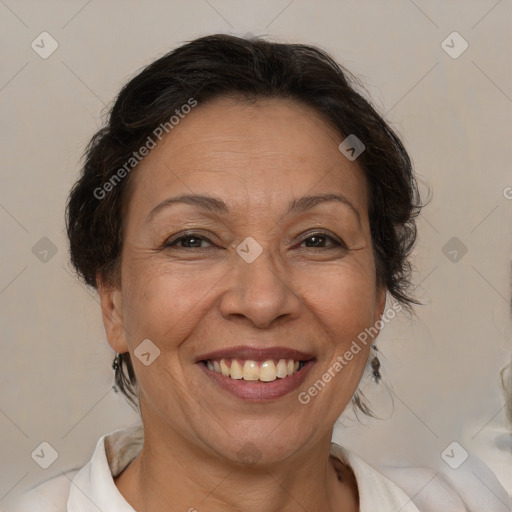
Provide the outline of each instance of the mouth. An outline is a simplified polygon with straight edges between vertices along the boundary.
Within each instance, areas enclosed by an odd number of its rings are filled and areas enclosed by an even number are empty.
[[[231,349],[221,350],[200,356],[196,362],[204,373],[215,383],[237,397],[258,402],[279,398],[289,393],[298,387],[304,380],[315,360],[311,354],[281,347],[255,349],[251,347],[235,347]]]
[[[286,378],[301,370],[305,366],[305,361],[299,361],[291,359],[271,359],[264,361],[229,359],[220,358],[222,359],[209,359],[203,362],[208,369],[231,379],[238,380],[268,382],[272,382],[278,379]]]

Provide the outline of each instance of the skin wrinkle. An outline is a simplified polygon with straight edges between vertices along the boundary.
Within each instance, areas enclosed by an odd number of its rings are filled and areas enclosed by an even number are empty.
[[[131,177],[133,189],[127,211],[125,238],[122,253],[122,287],[112,290],[100,287],[107,339],[115,351],[132,353],[142,340],[149,338],[162,352],[148,368],[132,355],[140,391],[141,413],[145,428],[145,444],[140,454],[115,481],[121,493],[138,512],[163,510],[170,499],[177,510],[257,510],[288,512],[302,507],[310,512],[357,510],[357,489],[349,477],[338,481],[339,469],[328,456],[334,423],[354,394],[367,362],[369,346],[365,347],[306,407],[297,400],[298,391],[306,390],[343,354],[357,334],[378,321],[385,304],[385,290],[377,288],[368,214],[367,186],[362,170],[338,151],[338,134],[308,107],[290,100],[267,100],[247,105],[231,99],[222,98],[197,107],[145,158]],[[303,386],[283,398],[265,403],[248,403],[214,386],[194,362],[199,353],[247,343],[264,346],[281,345],[314,352],[316,361]],[[151,224],[144,225],[148,213],[167,197],[195,193],[221,197],[230,207],[230,214],[220,218],[206,215],[188,204],[163,209]],[[336,192],[348,198],[359,211],[361,220],[346,206],[331,202],[299,214],[283,215],[291,198]],[[213,250],[160,248],[166,237],[188,230],[200,232],[221,248]],[[345,240],[349,249],[292,248],[304,238],[303,233],[326,231]],[[247,236],[253,236],[264,251],[251,265],[240,259],[234,248]],[[237,453],[247,442],[255,446],[262,458],[252,468],[241,463]]]
[[[214,217],[222,217],[230,214],[229,206],[222,200],[214,197],[196,194],[187,194],[174,197],[167,198],[152,209],[145,222],[152,222],[159,213],[169,207],[184,204],[198,207],[201,211],[201,215],[207,213]],[[344,206],[348,206],[357,217],[359,225],[361,226],[360,214],[348,200],[339,194],[325,194],[321,195],[312,195],[291,201],[285,214],[284,215],[306,211],[330,201],[335,201]]]

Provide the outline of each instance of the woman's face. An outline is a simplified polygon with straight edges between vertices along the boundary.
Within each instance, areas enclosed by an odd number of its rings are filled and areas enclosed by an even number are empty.
[[[156,435],[179,437],[182,442],[209,454],[236,460],[250,458],[276,462],[330,437],[333,425],[355,392],[367,361],[370,345],[359,344],[361,350],[339,370],[335,363],[348,351],[361,332],[375,324],[384,308],[385,291],[377,287],[369,224],[367,188],[362,170],[337,150],[341,139],[312,109],[291,100],[264,100],[254,103],[223,98],[195,107],[133,171],[131,193],[126,214],[120,288],[113,291],[100,289],[109,344],[118,352],[130,352],[138,381],[144,425]],[[317,392],[307,393],[316,384]]]

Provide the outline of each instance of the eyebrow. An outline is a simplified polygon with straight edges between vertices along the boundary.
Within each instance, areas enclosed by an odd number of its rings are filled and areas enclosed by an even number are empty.
[[[225,214],[229,213],[229,207],[223,200],[210,196],[195,194],[187,194],[169,198],[160,203],[152,209],[145,222],[150,222],[158,212],[170,206],[178,203],[187,204],[218,214]],[[304,196],[290,201],[287,213],[301,213],[313,208],[320,204],[330,202],[336,202],[349,207],[356,215],[360,223],[360,216],[359,212],[349,200],[343,195],[328,193],[324,194]]]

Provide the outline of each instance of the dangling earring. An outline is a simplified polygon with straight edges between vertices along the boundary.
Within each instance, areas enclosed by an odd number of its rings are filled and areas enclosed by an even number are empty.
[[[118,353],[116,353],[115,357],[112,363],[112,368],[116,373],[120,366],[120,354]]]
[[[382,377],[380,371],[381,363],[376,353],[371,360],[371,362],[372,374],[374,378],[377,384]],[[370,347],[374,350],[378,352],[378,350],[379,350],[375,344]]]

